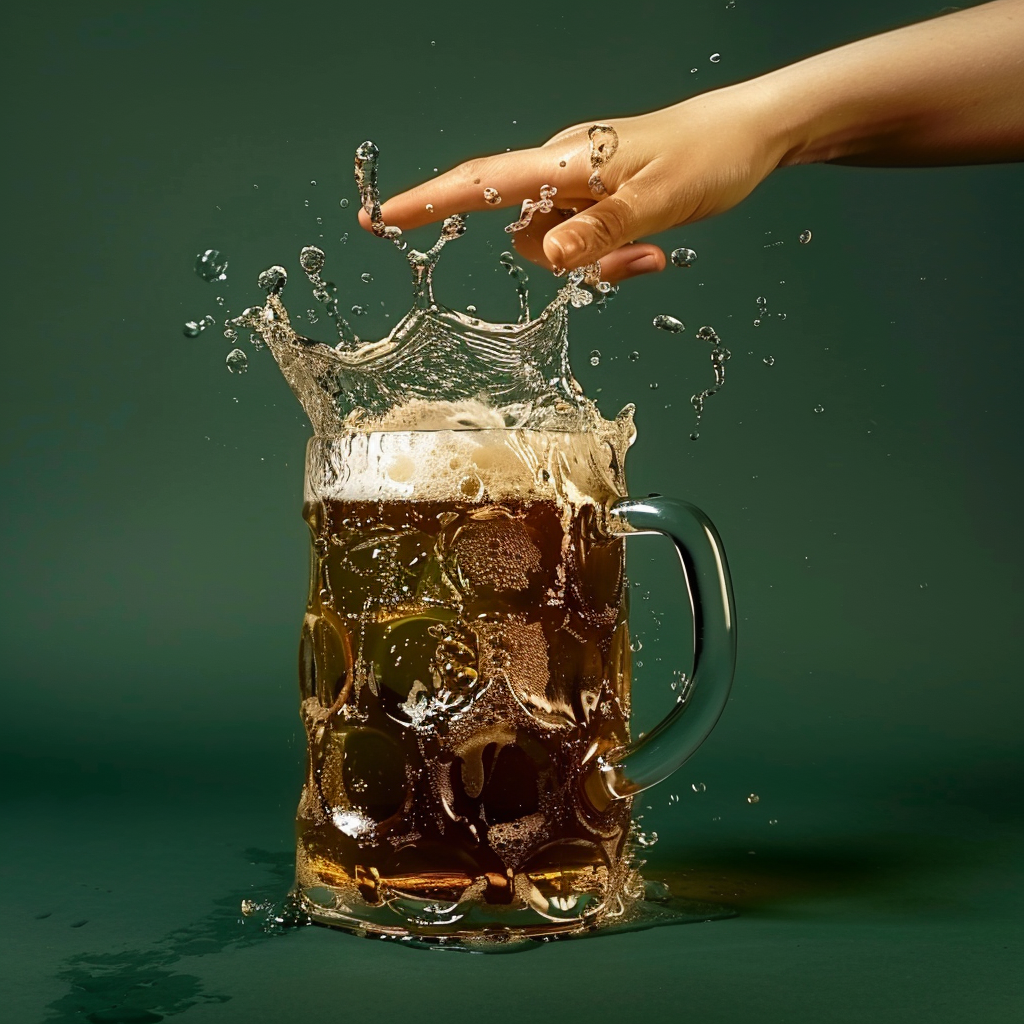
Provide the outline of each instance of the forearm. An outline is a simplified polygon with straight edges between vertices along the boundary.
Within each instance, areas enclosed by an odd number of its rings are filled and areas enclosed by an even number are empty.
[[[829,161],[865,165],[913,166],[1024,160],[1024,0],[999,1],[903,28],[826,52],[754,80],[770,96],[785,151],[781,165]]]

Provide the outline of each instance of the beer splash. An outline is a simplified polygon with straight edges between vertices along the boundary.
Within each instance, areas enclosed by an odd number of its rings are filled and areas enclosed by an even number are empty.
[[[321,305],[336,327],[337,341],[331,344],[310,339],[295,331],[282,297],[288,278],[283,267],[269,267],[258,279],[267,296],[262,306],[250,307],[228,323],[233,328],[251,330],[267,345],[318,434],[327,435],[353,430],[382,429],[395,411],[412,400],[472,405],[487,410],[484,422],[453,422],[455,428],[494,427],[590,432],[608,426],[572,374],[568,359],[567,308],[587,306],[610,291],[596,264],[570,271],[562,288],[538,317],[530,318],[528,277],[507,252],[500,258],[517,287],[521,313],[516,324],[493,323],[439,304],[434,295],[433,276],[443,248],[466,232],[465,218],[459,214],[445,219],[436,242],[426,252],[409,247],[399,228],[383,223],[377,178],[378,150],[370,141],[357,147],[355,163],[356,184],[374,236],[391,241],[407,260],[412,278],[412,307],[383,340],[362,340],[340,313],[333,285],[322,277],[327,258],[320,247],[305,246],[299,261]],[[632,439],[632,405],[619,416],[621,432]]]

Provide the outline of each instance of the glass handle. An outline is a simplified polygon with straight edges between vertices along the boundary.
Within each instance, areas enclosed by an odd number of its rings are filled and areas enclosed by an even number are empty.
[[[600,758],[583,781],[587,798],[601,811],[613,801],[642,791],[670,777],[697,749],[713,729],[725,707],[732,684],[736,653],[736,624],[733,591],[724,549],[716,528],[702,510],[684,501],[653,495],[645,499],[625,498],[615,503],[609,512],[628,527],[628,534],[662,534],[672,540],[681,562],[693,613],[694,635],[693,677],[685,683],[674,709],[645,737]]]

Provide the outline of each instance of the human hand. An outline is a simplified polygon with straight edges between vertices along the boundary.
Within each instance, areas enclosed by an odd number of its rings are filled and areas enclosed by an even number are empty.
[[[549,269],[573,269],[601,260],[602,279],[612,282],[665,269],[666,254],[654,244],[632,244],[639,238],[720,213],[739,203],[777,166],[788,148],[778,117],[771,112],[772,90],[756,80],[703,94],[667,108],[642,115],[580,124],[563,130],[539,147],[471,160],[387,201],[381,209],[384,223],[409,230],[458,213],[501,208],[513,222],[524,199],[537,200],[544,184],[557,188],[552,212],[535,214],[528,227],[512,235],[515,247],[524,257]],[[610,124],[618,135],[618,148],[598,173],[608,195],[598,198],[588,185],[592,172],[589,130],[594,123]],[[493,188],[501,198],[500,206],[484,197]],[[370,218],[361,211],[360,222],[368,230]]]

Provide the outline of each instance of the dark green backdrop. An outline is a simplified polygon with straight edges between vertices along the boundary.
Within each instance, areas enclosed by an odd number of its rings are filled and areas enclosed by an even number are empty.
[[[274,261],[290,266],[292,309],[310,306],[295,275],[300,245],[322,244],[345,303],[369,305],[364,332],[383,331],[406,307],[402,262],[355,230],[351,152],[366,137],[382,147],[382,187],[391,192],[473,154],[538,143],[569,122],[646,110],[938,10],[923,0],[756,0],[574,5],[383,3],[65,3],[7,13],[2,497],[4,902],[6,989],[0,1017],[15,1022],[261,1021],[447,1018],[746,1022],[989,1021],[1017,1019],[1020,894],[1011,890],[1020,853],[1021,530],[1021,167],[881,171],[820,167],[783,171],[730,214],[665,236],[700,253],[696,266],[629,284],[604,314],[583,309],[571,325],[575,369],[607,414],[636,401],[639,438],[628,467],[634,492],[676,493],[705,507],[723,533],[735,577],[741,632],[735,695],[717,732],[677,777],[640,799],[645,828],[660,833],[649,873],[741,907],[736,920],[551,946],[524,958],[422,955],[313,928],[269,941],[235,925],[242,895],[284,892],[301,761],[294,658],[306,575],[306,535],[299,512],[305,421],[267,353],[252,351],[246,376],[227,374],[219,329],[186,340],[183,321],[254,302],[256,272]],[[684,630],[672,628],[677,580],[658,541],[640,539],[630,562],[640,651],[638,729],[668,709],[670,669],[685,664]],[[440,301],[510,316],[515,298],[497,260],[508,212],[476,215],[437,273]],[[726,389],[709,403],[699,442],[690,442],[689,394],[711,381],[707,350],[692,334],[711,323],[732,350]],[[226,285],[204,284],[190,270],[196,253],[212,246],[230,258]],[[684,336],[654,331],[650,317],[664,311],[688,323]],[[772,315],[754,327],[761,295]]]

